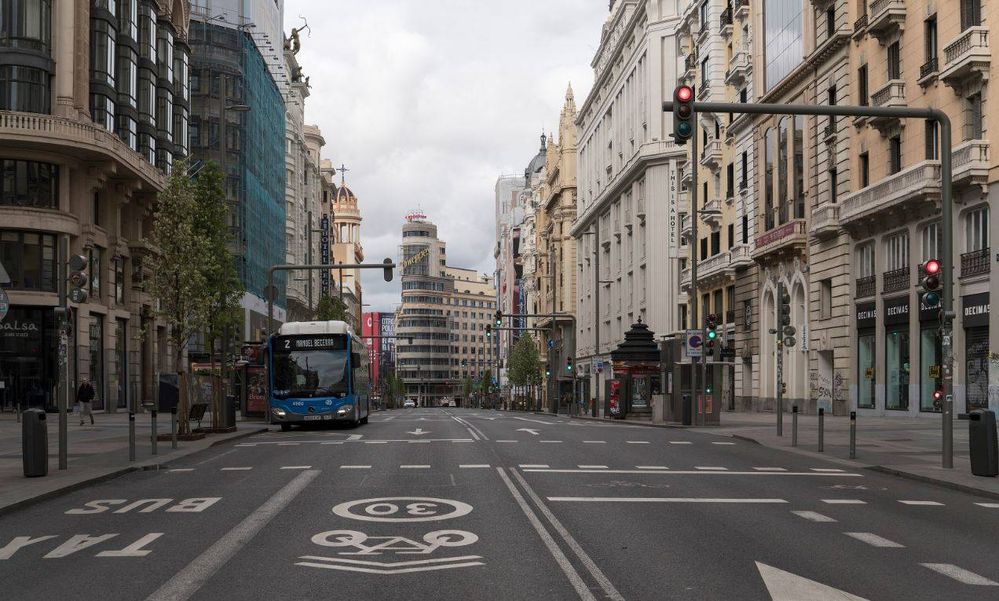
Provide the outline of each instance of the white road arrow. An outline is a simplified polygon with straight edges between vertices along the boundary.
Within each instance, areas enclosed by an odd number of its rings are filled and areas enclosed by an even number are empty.
[[[756,561],[756,565],[773,601],[798,601],[806,599],[810,601],[868,601],[865,599],[823,584]]]
[[[524,431],[536,436],[540,435],[539,434],[537,430],[533,429],[522,428],[517,430],[518,431]]]
[[[407,432],[407,433],[415,435],[421,435],[429,433],[429,431],[425,431],[421,428],[417,428],[415,431]]]

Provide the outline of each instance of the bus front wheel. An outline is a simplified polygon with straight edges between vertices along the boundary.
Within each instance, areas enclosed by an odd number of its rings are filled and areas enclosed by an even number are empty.
[[[291,427],[291,424],[287,423],[281,423],[280,426],[282,432],[286,432],[290,431]]]

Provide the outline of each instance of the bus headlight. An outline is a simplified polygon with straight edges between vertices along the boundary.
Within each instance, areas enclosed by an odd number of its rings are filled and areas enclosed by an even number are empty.
[[[274,408],[273,407],[272,412],[275,417],[280,418],[282,419],[286,417],[286,411],[282,409],[278,408]]]
[[[349,414],[352,410],[352,406],[343,406],[345,407],[341,407],[336,411],[337,416],[344,416]]]

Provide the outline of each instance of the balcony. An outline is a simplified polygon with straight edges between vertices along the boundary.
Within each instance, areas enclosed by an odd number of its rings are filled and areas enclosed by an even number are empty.
[[[963,31],[958,37],[944,48],[944,64],[939,79],[959,93],[970,80],[988,77],[991,59],[988,38],[988,28],[981,26],[972,26]]]
[[[819,240],[831,238],[839,234],[840,230],[839,215],[840,205],[828,203],[812,210],[811,217],[812,232]]]
[[[686,291],[690,290],[691,286],[691,269],[688,267],[681,270],[680,283],[681,290]]]
[[[906,17],[906,5],[904,0],[873,0],[870,5],[870,17],[867,29],[870,34],[875,36],[882,44],[886,44],[887,38],[903,28]]]
[[[688,159],[683,165],[680,177],[681,186],[689,188],[692,182],[692,169],[695,168]]]
[[[828,145],[834,144],[838,135],[838,129],[835,121],[836,117],[830,117],[829,121],[823,129],[823,141]]]
[[[735,0],[732,4],[734,11],[733,15],[735,19],[742,21],[748,19],[750,10],[749,4],[749,0]]]
[[[700,161],[701,165],[713,169],[717,169],[722,159],[722,153],[721,142],[717,139],[713,139],[704,146]]]
[[[865,13],[855,21],[854,26],[853,34],[853,38],[856,40],[862,37],[865,32],[868,25],[868,14]]]
[[[884,294],[906,290],[910,287],[911,275],[911,271],[907,265],[905,267],[884,272],[882,282],[882,293]]]
[[[762,258],[772,254],[790,252],[807,247],[808,238],[807,223],[805,219],[793,219],[766,232],[756,238],[753,258],[758,261]]]
[[[980,250],[968,252],[961,255],[961,278],[990,274],[990,248],[987,247]]]
[[[933,208],[940,197],[941,185],[940,165],[938,161],[923,161],[877,183],[845,196],[840,205],[840,223],[844,228],[853,229],[869,225],[881,229],[894,222],[902,223],[907,221],[927,205]]]
[[[731,260],[731,266],[735,269],[747,268],[753,264],[752,254],[749,245],[745,244],[740,244],[735,246],[730,250]]]
[[[710,285],[717,284],[722,280],[733,278],[735,274],[735,270],[731,263],[731,257],[729,252],[721,252],[698,263],[698,284],[706,284]]]
[[[697,65],[696,56],[693,54],[688,54],[684,60],[685,69],[681,77],[681,79],[691,84],[695,80],[696,76]]]
[[[728,6],[720,15],[720,31],[722,35],[727,38],[731,37],[733,30],[733,16],[732,7]]]
[[[876,276],[870,276],[857,278],[855,283],[856,285],[855,294],[856,298],[862,298],[874,296],[876,293]]]
[[[66,151],[70,146],[74,160],[107,164],[107,159],[114,161],[143,182],[144,186],[159,190],[165,186],[166,178],[165,174],[147,161],[138,153],[132,150],[115,134],[93,123],[40,114],[5,111],[0,111],[0,137],[9,142],[16,143],[20,150],[51,150]],[[122,169],[108,165],[115,179],[127,177]]]
[[[681,219],[681,228],[680,235],[689,241],[692,233],[692,224],[690,216],[685,214]]]
[[[899,79],[892,79],[887,82],[881,87],[873,91],[871,95],[871,106],[878,108],[903,107],[906,106],[905,93],[905,84],[903,80]],[[898,118],[886,117],[871,117],[869,120],[871,125],[879,129],[879,130],[898,122]]]
[[[746,81],[752,70],[752,63],[748,52],[740,50],[734,53],[729,63],[729,68],[726,77],[726,84],[737,87]]]
[[[939,60],[937,57],[933,57],[921,65],[918,82],[920,86],[925,86],[935,80],[939,71]]]
[[[713,198],[710,200],[705,202],[703,207],[696,213],[701,217],[701,221],[711,226],[712,229],[717,228],[721,221],[721,199]]]
[[[988,173],[990,161],[990,151],[989,142],[984,140],[970,140],[962,143],[953,149],[952,156],[952,180],[954,184],[962,186],[967,185],[971,186],[978,185],[985,186],[988,180]]]

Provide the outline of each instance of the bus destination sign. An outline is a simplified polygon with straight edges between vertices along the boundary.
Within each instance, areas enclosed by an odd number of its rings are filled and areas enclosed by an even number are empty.
[[[346,350],[347,346],[347,340],[345,336],[315,335],[317,336],[292,336],[279,338],[276,342],[275,348],[279,350],[294,351],[317,350]]]

